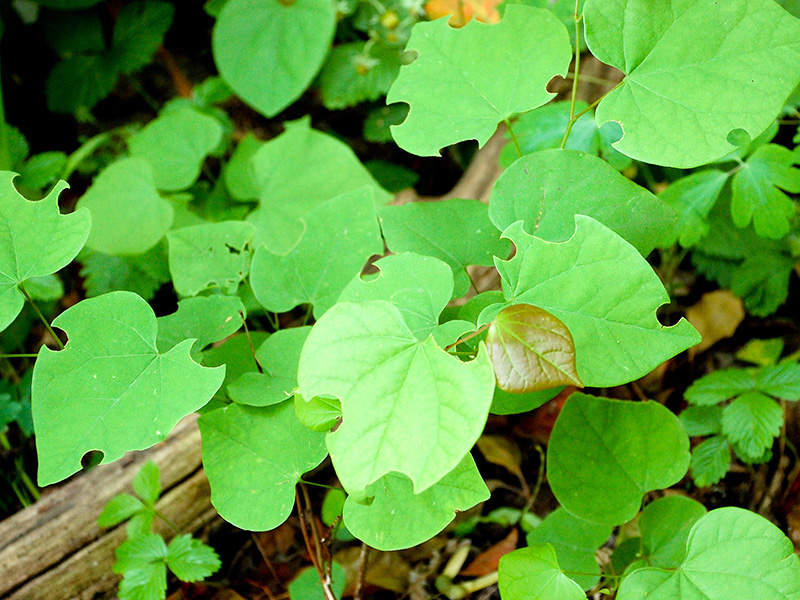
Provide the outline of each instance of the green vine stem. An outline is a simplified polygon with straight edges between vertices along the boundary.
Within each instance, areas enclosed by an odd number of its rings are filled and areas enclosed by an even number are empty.
[[[569,120],[565,133],[560,146],[562,149],[565,148],[569,135],[574,124],[577,119],[575,115],[575,109],[577,98],[577,93],[580,69],[580,25],[582,18],[579,9],[580,0],[576,0],[573,16],[574,18],[576,38],[575,43],[575,53],[572,91],[571,92]]]
[[[28,293],[23,284],[19,283],[17,287],[35,311],[49,333],[50,333],[59,349],[64,350],[65,346],[52,328],[50,324]]]
[[[35,354],[0,354],[0,359],[4,358],[8,359],[9,358],[35,358],[39,355]]]
[[[41,496],[41,493],[37,487],[30,478],[21,461],[17,461],[16,464],[18,474],[23,484],[35,502],[39,500]]]
[[[491,325],[491,323],[488,323],[477,330],[464,337],[460,338],[451,344],[445,347],[444,350],[448,351],[454,347],[479,335],[488,329]]]
[[[504,121],[513,144],[517,152],[519,157],[523,157],[523,153],[521,147],[515,134],[513,130],[512,124],[507,117]]]
[[[2,86],[2,75],[0,70],[0,169],[7,170],[12,170],[14,166],[11,163],[11,159],[8,141],[8,128],[6,122]],[[0,21],[0,40],[2,40],[4,27],[2,21]]]

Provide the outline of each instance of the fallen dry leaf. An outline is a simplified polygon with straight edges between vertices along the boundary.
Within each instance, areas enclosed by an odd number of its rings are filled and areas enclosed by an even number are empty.
[[[504,539],[490,547],[481,553],[464,569],[459,574],[463,576],[476,577],[480,577],[496,571],[501,557],[511,552],[517,548],[519,533],[515,526],[508,535]]]
[[[521,452],[517,444],[512,440],[507,437],[494,435],[483,435],[477,442],[478,447],[485,459],[489,462],[503,467],[511,473],[519,477],[521,476]]]
[[[687,309],[685,318],[702,334],[702,341],[696,346],[689,349],[690,358],[706,350],[722,339],[730,338],[744,318],[745,312],[742,300],[728,290],[717,290],[703,295],[697,303]]]

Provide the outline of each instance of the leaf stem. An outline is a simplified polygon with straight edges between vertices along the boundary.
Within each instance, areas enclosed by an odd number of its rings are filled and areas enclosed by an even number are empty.
[[[526,514],[532,509],[540,491],[543,482],[545,471],[545,452],[540,444],[536,444],[535,448],[539,456],[540,463],[534,488],[528,499],[515,524],[520,523]]]
[[[445,347],[444,350],[448,351],[452,348],[479,335],[488,329],[491,325],[491,323],[486,324],[477,330],[464,337],[457,340],[453,343]]]
[[[163,521],[172,531],[178,535],[182,533],[181,529],[171,520],[167,517],[160,511],[153,507],[153,514]]]
[[[10,443],[5,433],[6,432],[0,432],[0,447],[7,451],[11,451],[12,448]]]
[[[250,333],[246,323],[246,319],[243,312],[240,309],[238,312],[241,318],[246,337],[251,351],[252,356],[257,367],[259,373],[263,374],[263,370],[256,356],[256,351],[254,347]]]
[[[506,126],[513,144],[517,152],[519,157],[523,157],[523,153],[521,147],[511,125],[510,119],[506,118],[504,122]]]
[[[360,548],[358,567],[359,565],[358,576],[353,597],[353,600],[362,600],[362,591],[365,585],[368,566],[368,562],[369,548],[366,543],[362,542],[361,549]]]
[[[17,286],[17,287],[35,311],[49,333],[50,333],[60,350],[64,350],[65,346],[55,332],[48,321],[28,293],[21,281]]]
[[[300,522],[302,535],[311,561],[318,574],[321,586],[326,600],[337,600],[330,587],[330,573],[325,569],[323,561],[319,538],[313,519],[313,515],[309,518],[307,510],[310,511],[311,504],[306,487],[303,483],[299,483],[296,489],[296,501]],[[312,545],[307,528],[310,528],[314,537],[315,544]],[[307,509],[303,505],[301,498],[301,490],[306,505]]]
[[[305,480],[300,478],[299,483],[307,485],[311,485],[317,487],[325,488],[330,490],[334,490],[341,491],[341,488],[337,488],[333,486]]]
[[[618,82],[614,80],[591,76],[583,74],[580,76],[582,80],[588,83],[592,83],[600,85],[616,85]],[[575,80],[575,75],[572,71],[565,76],[565,79],[570,80]]]
[[[35,358],[39,355],[35,354],[0,354],[0,358]]]
[[[564,136],[561,143],[560,148],[565,148],[569,135],[574,124],[577,119],[575,116],[575,109],[577,98],[577,93],[580,69],[580,24],[582,17],[579,13],[579,6],[580,0],[575,0],[575,7],[573,15],[576,35],[575,46],[575,53],[573,77],[573,82],[571,94],[569,120]]]

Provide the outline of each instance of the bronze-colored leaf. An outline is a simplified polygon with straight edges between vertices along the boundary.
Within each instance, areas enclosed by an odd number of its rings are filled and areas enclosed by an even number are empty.
[[[487,332],[486,343],[500,389],[515,393],[527,393],[565,385],[574,385],[582,387],[576,368],[575,348],[571,333],[563,322],[545,310],[528,304],[518,304],[506,308],[499,313]]]

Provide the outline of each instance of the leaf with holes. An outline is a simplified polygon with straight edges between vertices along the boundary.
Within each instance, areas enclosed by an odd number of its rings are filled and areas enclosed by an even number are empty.
[[[352,278],[360,273],[370,256],[383,253],[383,245],[373,203],[373,192],[369,187],[364,187],[358,190],[347,192],[315,208],[303,217],[305,232],[299,242],[286,254],[277,254],[264,246],[258,247],[254,255],[250,281],[256,298],[268,311],[287,312],[299,304],[309,303],[313,305],[315,317],[319,317],[332,306]]]
[[[603,98],[596,110],[597,122],[619,121],[625,134],[614,146],[620,152],[644,162],[682,168],[695,167],[723,157],[736,148],[728,139],[730,132],[742,129],[753,139],[767,128],[782,110],[785,101],[800,79],[800,23],[772,0],[684,0],[619,0],[609,4],[606,0],[586,0],[583,13],[588,47],[599,60],[623,71],[626,76],[622,84]]]
[[[437,258],[445,262],[454,270],[455,294],[459,298],[467,293],[470,283],[466,267],[470,265],[491,266],[494,256],[507,256],[510,250],[508,242],[500,238],[500,233],[490,221],[486,205],[476,200],[451,199],[438,202],[415,202],[399,206],[384,206],[379,211],[382,230],[389,250],[393,252],[412,252]]]
[[[552,431],[547,456],[547,472],[552,491],[564,508],[579,518],[597,523],[615,525],[624,523],[636,515],[646,492],[668,487],[678,482],[688,470],[690,459],[688,437],[676,416],[662,405],[652,401],[635,403],[594,397],[576,392],[567,400]]]
[[[260,531],[272,529],[284,522],[291,512],[295,501],[295,486],[303,474],[317,466],[326,457],[325,434],[312,431],[297,420],[292,402],[285,402],[266,407],[252,407],[235,404],[206,413],[198,420],[203,442],[203,464],[210,483],[212,503],[222,517],[242,529]]]
[[[218,288],[227,294],[235,293],[240,283],[250,271],[250,252],[248,247],[256,230],[251,224],[240,221],[226,221],[226,222],[197,225],[172,231],[167,234],[169,246],[169,264],[175,289],[182,296],[194,296],[208,288]]]
[[[227,386],[228,394],[232,400],[238,403],[253,406],[265,406],[280,403],[290,398],[293,390],[297,387],[297,368],[301,351],[311,327],[296,327],[290,329],[280,330],[271,335],[256,351],[255,357],[262,368],[262,372],[246,372]]]
[[[386,204],[392,196],[382,189],[348,146],[336,138],[311,128],[309,117],[284,123],[284,133],[266,143],[251,158],[255,184],[259,190],[259,206],[246,219],[257,227],[254,243],[258,246],[264,245],[272,252],[279,255],[287,254],[299,241],[308,225],[302,218],[319,206],[339,196],[367,187],[373,189],[375,206]]]
[[[453,273],[446,264],[436,258],[410,253],[402,253],[384,257],[373,264],[381,271],[376,275],[355,277],[343,291],[339,298],[339,302],[361,302],[375,300],[384,300],[392,303],[403,314],[406,324],[418,340],[424,340],[439,327],[439,317],[451,298],[453,287]]]
[[[88,210],[79,210],[69,215],[60,215],[58,207],[58,195],[67,187],[63,183],[56,186],[44,199],[37,202],[30,202],[16,191],[13,181],[15,174],[8,172],[0,172],[0,330],[4,329],[14,320],[21,310],[25,300],[17,286],[34,277],[40,277],[54,273],[64,267],[72,261],[86,242],[91,226],[91,218]]]
[[[399,146],[409,152],[422,156],[437,156],[442,147],[475,138],[481,147],[495,131],[499,122],[547,103],[554,95],[545,88],[554,75],[565,75],[571,59],[571,46],[566,28],[549,10],[509,4],[502,22],[491,26],[473,20],[461,29],[451,29],[446,18],[415,25],[406,48],[420,54],[412,64],[402,67],[387,96],[387,103],[406,102],[411,108],[404,123],[392,128],[392,135]]]
[[[300,393],[305,398],[328,394],[341,400],[343,421],[339,428],[328,436],[327,443],[336,471],[343,486],[358,501],[365,500],[368,486],[390,472],[403,473],[411,479],[415,493],[422,493],[455,468],[478,439],[487,418],[494,388],[494,376],[487,354],[481,350],[472,362],[463,362],[443,351],[431,337],[421,341],[411,332],[398,308],[384,300],[358,303],[343,302],[335,305],[314,326],[302,351],[298,373]]]
[[[618,600],[638,600],[645,597],[654,600],[728,600],[732,598],[761,598],[773,600],[795,600],[800,592],[798,585],[800,578],[800,561],[790,540],[774,525],[759,515],[739,508],[727,507],[712,511],[699,519],[692,528],[686,543],[686,555],[676,569],[647,568],[639,569],[622,580],[618,595]]]
[[[464,511],[489,498],[489,491],[469,453],[455,468],[438,482],[421,493],[414,494],[412,482],[405,476],[394,473],[387,474],[367,488],[367,495],[373,498],[370,504],[359,504],[350,495],[344,505],[343,517],[345,525],[352,534],[372,547],[384,551],[409,548],[427,541],[445,528],[454,518],[458,511]]]
[[[85,300],[60,314],[52,323],[68,333],[69,341],[64,350],[57,352],[42,347],[35,365],[32,384],[33,412],[39,461],[39,483],[44,485],[56,482],[80,470],[82,457],[88,451],[99,450],[104,453],[102,463],[112,462],[128,451],[144,449],[164,440],[181,418],[203,406],[219,388],[224,377],[224,368],[207,369],[192,361],[189,354],[193,340],[185,340],[166,352],[159,352],[156,346],[157,324],[155,315],[144,300],[130,292],[115,292],[96,298]]]
[[[501,390],[518,393],[529,393],[567,385],[583,386],[576,372],[574,343],[567,327],[558,319],[543,309],[526,304],[518,304],[502,309],[487,331],[486,346]]]
[[[522,221],[508,227],[504,235],[513,241],[517,249],[516,255],[509,261],[496,260],[506,300],[510,303],[527,303],[548,311],[566,325],[574,339],[578,376],[585,386],[600,387],[619,385],[643,376],[667,359],[700,341],[700,334],[684,319],[669,328],[660,324],[655,313],[659,306],[669,302],[669,296],[652,268],[636,249],[604,225],[586,216],[577,215],[574,235],[563,243],[553,243],[531,236],[524,231]]]
[[[560,242],[568,239],[574,233],[576,213],[592,217],[616,233],[646,256],[662,239],[675,221],[674,211],[650,192],[626,178],[601,159],[575,150],[554,149],[537,152],[521,157],[502,173],[491,192],[489,212],[492,222],[502,231],[522,219],[524,231],[548,241]]]

